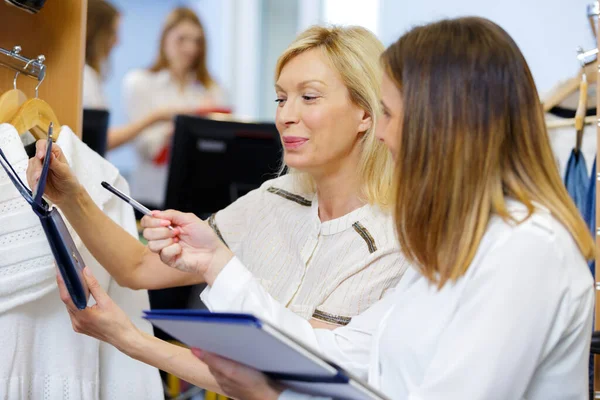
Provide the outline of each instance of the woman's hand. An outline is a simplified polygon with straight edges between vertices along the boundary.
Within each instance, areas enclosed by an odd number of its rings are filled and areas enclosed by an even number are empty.
[[[141,333],[124,312],[116,305],[99,284],[93,275],[89,267],[85,267],[83,275],[91,294],[96,301],[96,304],[83,310],[79,310],[73,303],[63,280],[57,271],[57,282],[59,287],[60,297],[65,304],[71,320],[74,332],[85,334],[110,344],[126,354],[133,346],[132,344],[141,337]]]
[[[81,187],[76,177],[72,172],[62,151],[58,145],[54,144],[52,146],[51,158],[44,195],[51,201],[58,206],[64,204],[67,200],[74,199]],[[47,146],[47,142],[45,139],[36,141],[36,155],[28,161],[27,178],[29,184],[32,189],[36,187],[41,174]]]
[[[212,284],[220,271],[233,256],[232,252],[226,247],[208,224],[191,213],[184,213],[173,210],[153,211],[152,216],[144,216],[141,222],[144,237],[148,240],[148,247],[151,251],[159,254],[162,261],[166,264],[181,271],[202,274],[208,284]],[[172,230],[168,229],[169,224],[174,228]]]
[[[208,365],[211,373],[227,396],[237,399],[246,400],[277,400],[284,388],[269,381],[264,374],[251,368],[238,363],[195,348],[191,350],[198,358]]]

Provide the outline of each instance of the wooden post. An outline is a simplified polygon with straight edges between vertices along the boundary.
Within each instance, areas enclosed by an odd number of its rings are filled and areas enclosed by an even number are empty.
[[[593,233],[596,241],[596,258],[595,256],[596,274],[595,281],[599,283],[600,277],[598,271],[600,267],[600,235],[598,235],[600,228],[600,186],[598,180],[598,174],[597,176],[592,178],[596,179],[596,232]],[[600,356],[596,355],[594,358],[594,398],[596,398],[595,393],[600,392]],[[596,289],[595,320],[595,325],[594,330],[596,331],[600,330],[600,296],[598,295],[599,291]],[[600,124],[597,123],[597,154],[599,154],[600,144]],[[600,116],[598,112],[600,109],[600,96],[597,96],[597,117]],[[597,81],[597,93],[600,93],[600,72]],[[597,37],[597,43],[600,43],[600,29],[596,29]],[[600,62],[597,62],[597,69],[600,64]],[[597,166],[597,174],[598,172],[598,164]],[[599,285],[596,282],[596,287]]]
[[[46,58],[46,76],[39,90],[39,97],[49,103],[55,112],[61,124],[70,126],[75,133],[81,137],[82,110],[82,86],[85,51],[85,35],[87,0],[54,0],[48,2],[38,14],[32,15],[0,1],[0,47],[10,50],[16,45],[20,45],[22,49],[21,55],[28,58],[35,58],[42,53]],[[0,65],[0,93],[12,88],[15,72]],[[35,96],[36,80],[22,75],[18,80],[18,86],[30,99]]]

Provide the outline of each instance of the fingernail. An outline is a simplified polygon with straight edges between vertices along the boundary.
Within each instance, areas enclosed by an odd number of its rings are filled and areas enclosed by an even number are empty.
[[[85,267],[84,269],[84,273],[89,277],[92,277],[92,275],[91,271],[89,267]]]
[[[199,358],[201,358],[203,354],[202,350],[201,350],[197,348],[192,348],[191,350],[194,355]]]

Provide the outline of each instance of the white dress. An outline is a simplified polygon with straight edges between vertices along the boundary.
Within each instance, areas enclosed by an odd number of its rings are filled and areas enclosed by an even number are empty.
[[[168,70],[153,72],[146,70],[135,70],[128,73],[124,79],[124,94],[125,104],[129,120],[133,122],[143,119],[153,112],[162,109],[180,107],[195,107],[199,109],[205,106],[224,106],[226,102],[224,91],[216,85],[208,89],[198,82],[190,78],[190,83],[182,89],[172,77]],[[137,200],[154,206],[161,207],[164,201],[167,179],[168,168],[166,164],[159,165],[152,162],[170,141],[170,135],[174,129],[171,121],[157,123],[147,128],[136,138],[135,142],[139,157],[139,162],[131,178],[131,188],[132,196]]]
[[[111,346],[73,331],[68,314],[59,297],[55,279],[56,274],[53,257],[38,219],[10,181],[4,171],[0,169],[0,336],[2,343],[0,347],[0,399],[82,399],[86,400],[105,399],[163,399],[161,381],[156,369],[131,359]],[[127,192],[127,183],[113,166],[82,143],[68,127],[63,126],[57,142],[61,147],[79,180],[86,188],[97,205],[132,235],[137,235],[134,217],[130,207],[101,188],[100,182],[104,180]],[[146,291],[134,291],[120,287],[89,253],[72,229],[71,233],[82,256],[97,278],[100,284],[142,331],[152,332],[148,323],[140,318],[141,310],[149,308]],[[0,128],[0,147],[24,182],[28,159],[18,134],[11,125],[3,124]]]
[[[506,400],[580,400],[588,397],[588,364],[594,304],[593,281],[586,262],[568,231],[545,209],[538,207],[534,215],[519,225],[508,223],[495,216],[491,220],[473,261],[465,275],[439,290],[411,267],[394,291],[345,326],[332,330],[313,330],[308,323],[273,300],[238,259],[233,259],[219,275],[204,301],[212,311],[250,312],[272,323],[296,338],[317,349],[339,364],[358,374],[393,399],[412,400]],[[509,212],[519,220],[527,214],[522,204],[510,200]],[[286,392],[279,399],[303,399],[307,396]]]

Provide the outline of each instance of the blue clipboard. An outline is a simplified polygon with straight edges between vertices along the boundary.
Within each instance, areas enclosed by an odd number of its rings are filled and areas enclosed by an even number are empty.
[[[296,390],[316,395],[351,400],[363,400],[367,399],[386,400],[386,397],[320,354],[268,323],[250,314],[226,313],[214,313],[204,310],[153,310],[144,312],[144,318],[190,347],[196,347],[222,356],[252,367]]]

